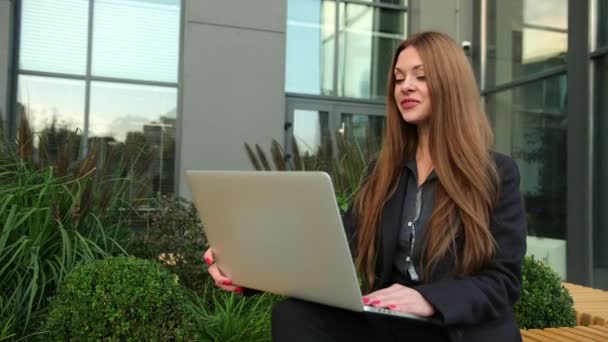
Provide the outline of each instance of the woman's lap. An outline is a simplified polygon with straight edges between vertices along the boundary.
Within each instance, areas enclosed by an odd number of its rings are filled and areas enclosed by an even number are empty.
[[[275,305],[272,315],[272,329],[273,341],[359,341],[446,341],[445,332],[435,327],[417,324],[400,318],[380,315],[353,312],[295,299],[287,299]]]

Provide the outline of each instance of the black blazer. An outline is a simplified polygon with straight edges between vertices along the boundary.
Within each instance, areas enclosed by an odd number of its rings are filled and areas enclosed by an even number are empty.
[[[514,318],[513,307],[519,297],[521,286],[521,265],[526,249],[526,221],[522,198],[519,190],[520,178],[517,165],[512,159],[502,154],[494,153],[493,155],[501,180],[499,200],[491,216],[491,231],[496,242],[496,254],[491,264],[474,276],[459,278],[450,275],[452,258],[448,256],[435,269],[429,282],[412,287],[419,292],[435,307],[439,317],[448,327],[452,341],[463,341],[480,342],[521,341],[521,336]],[[403,172],[397,189],[383,209],[377,247],[378,255],[374,291],[391,285],[393,255],[398,241],[402,204],[406,193],[408,173]],[[349,211],[343,218],[344,225],[353,253],[355,253],[356,229],[356,215]]]

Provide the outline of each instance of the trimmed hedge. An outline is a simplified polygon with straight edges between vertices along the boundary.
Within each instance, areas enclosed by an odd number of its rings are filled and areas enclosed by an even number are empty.
[[[52,299],[46,327],[50,339],[56,341],[175,341],[196,340],[192,318],[186,309],[186,296],[177,281],[177,277],[171,274],[155,262],[131,257],[116,257],[103,260],[95,261],[78,268],[67,276],[56,297]]]
[[[523,280],[521,297],[515,306],[515,316],[520,328],[525,329],[537,329],[556,327],[571,327],[577,324],[573,304],[573,300],[567,289],[563,286],[560,277],[549,267],[539,260],[534,260],[534,257],[525,257],[522,266],[522,272]]]

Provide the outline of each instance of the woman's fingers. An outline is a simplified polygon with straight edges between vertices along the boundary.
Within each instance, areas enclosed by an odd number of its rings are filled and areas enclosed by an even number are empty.
[[[208,248],[205,252],[203,256],[203,258],[207,264],[208,265],[209,265],[213,264],[214,260],[212,248]]]
[[[393,286],[371,293],[363,297],[364,304],[372,306],[386,308],[393,310],[411,313],[423,316],[432,316],[435,312],[435,308],[417,291],[411,288],[396,284],[393,285]]]
[[[393,284],[392,286],[379,290],[364,296],[364,303],[371,306],[391,309],[392,310],[415,313],[419,313],[419,307],[421,303],[418,292],[408,287],[397,284]],[[425,312],[428,310],[422,310]]]
[[[364,304],[366,305],[378,307],[389,308],[390,305],[394,305],[400,298],[407,294],[406,287],[395,284],[391,286],[377,291],[376,291],[364,296],[363,299]]]
[[[233,285],[231,280],[223,275],[216,264],[214,262],[213,252],[211,248],[210,248],[204,253],[203,257],[208,266],[208,272],[214,280],[215,285],[222,289],[227,291],[234,292],[243,293],[243,288]]]
[[[240,287],[233,285],[231,280],[223,275],[217,266],[217,264],[212,264],[208,269],[208,271],[212,278],[213,278],[216,285],[217,286],[227,291],[238,292],[242,293],[244,291]]]

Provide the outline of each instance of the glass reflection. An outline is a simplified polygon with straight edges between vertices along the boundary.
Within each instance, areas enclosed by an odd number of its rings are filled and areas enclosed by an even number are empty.
[[[325,111],[319,111],[295,109],[294,114],[293,134],[297,147],[300,156],[313,156],[318,155],[331,156],[332,146],[329,124],[329,114]]]
[[[174,177],[177,90],[173,88],[122,84],[101,82],[92,82],[89,133],[89,139],[95,141],[102,140],[111,146],[138,146],[139,158],[148,158],[152,160],[149,174],[151,189],[155,192],[173,192]]]
[[[385,98],[386,84],[393,52],[405,37],[407,32],[407,17],[405,11],[380,8],[350,3],[340,3],[340,9],[339,38],[338,95],[347,97],[372,99]]]
[[[85,82],[83,81],[44,77],[20,75],[18,82],[18,103],[23,106],[32,132],[35,133],[40,133],[52,127],[81,134],[84,127],[84,112]]]
[[[519,0],[509,1],[489,0],[488,4],[487,51],[486,88],[491,88],[497,85],[505,83],[558,66],[565,65],[566,60],[568,29],[567,23],[568,19],[567,0]]]
[[[521,176],[521,189],[525,200],[528,222],[528,232],[530,236],[544,237],[565,240],[566,236],[566,173],[566,133],[567,129],[566,108],[566,75],[549,79],[488,96],[486,102],[486,111],[490,113],[495,132],[497,150],[513,157],[519,165]]]
[[[338,133],[342,135],[347,141],[355,143],[361,151],[368,161],[371,156],[376,154],[380,149],[385,130],[385,123],[386,121],[384,116],[346,113],[341,114],[341,124]]]
[[[288,13],[286,49],[286,91],[291,92],[319,95],[331,95],[333,91],[333,85],[335,38],[335,1],[307,0],[289,0],[288,7]]]

